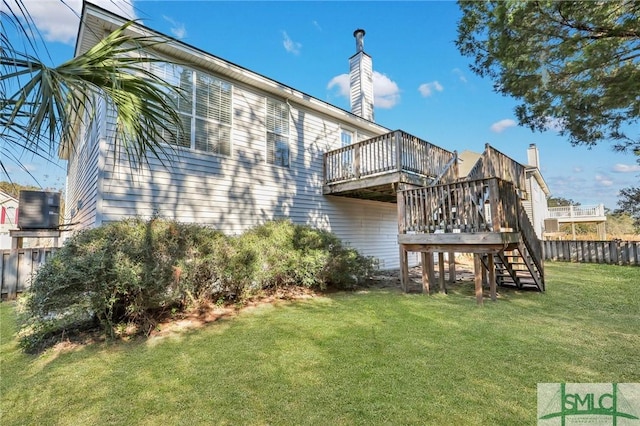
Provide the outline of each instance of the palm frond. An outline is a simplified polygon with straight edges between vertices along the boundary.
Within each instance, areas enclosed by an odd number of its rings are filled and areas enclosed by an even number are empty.
[[[128,22],[114,31],[86,52],[56,67],[48,67],[37,58],[8,49],[0,51],[0,65],[12,69],[0,75],[0,83],[5,87],[12,87],[16,90],[9,96],[3,96],[0,100],[0,122],[3,126],[2,137],[14,135],[7,139],[16,143],[16,135],[23,135],[24,141],[17,144],[30,151],[54,155],[62,145],[69,150],[73,150],[80,135],[76,134],[79,122],[89,127],[95,118],[90,112],[95,110],[95,99],[104,99],[115,109],[116,131],[116,152],[123,151],[133,165],[147,161],[147,155],[151,154],[161,160],[167,156],[167,145],[163,144],[163,133],[173,134],[183,127],[179,115],[170,97],[182,96],[181,89],[166,82],[152,73],[148,64],[163,61],[140,54],[163,42],[151,37],[130,35],[128,31],[133,22]]]

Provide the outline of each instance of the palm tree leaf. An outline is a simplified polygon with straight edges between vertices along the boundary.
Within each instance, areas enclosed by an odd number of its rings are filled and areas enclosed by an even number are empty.
[[[182,122],[169,96],[182,96],[181,89],[166,82],[150,71],[150,62],[167,62],[139,54],[164,42],[151,37],[128,35],[128,28],[132,25],[132,21],[118,28],[86,52],[54,68],[46,66],[39,59],[10,50],[0,51],[0,66],[12,68],[11,72],[1,73],[0,80],[3,84],[12,81],[17,88],[12,95],[0,99],[0,119],[5,128],[11,128],[14,134],[22,134],[26,140],[20,144],[23,148],[52,155],[62,147],[71,151],[75,149],[75,142],[85,136],[76,134],[79,122],[89,127],[95,119],[95,100],[104,98],[115,111],[115,155],[122,150],[132,165],[138,165],[148,161],[147,155],[151,154],[162,162],[173,148],[163,143],[162,132],[172,134],[182,127]],[[8,131],[2,130],[3,138]]]

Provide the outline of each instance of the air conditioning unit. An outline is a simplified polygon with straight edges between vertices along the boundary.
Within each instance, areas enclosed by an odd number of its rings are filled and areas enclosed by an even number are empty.
[[[60,193],[55,192],[37,191],[24,191],[20,191],[19,200],[18,227],[21,229],[58,229],[59,225],[60,205]]]
[[[545,232],[559,232],[559,222],[557,218],[548,218],[544,220],[544,228]]]

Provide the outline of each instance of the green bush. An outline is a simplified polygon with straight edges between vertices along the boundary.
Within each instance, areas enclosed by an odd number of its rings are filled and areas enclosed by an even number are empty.
[[[330,285],[340,288],[351,288],[371,273],[374,267],[373,261],[344,246],[332,233],[281,221],[270,222],[256,227],[237,237],[228,237],[208,227],[158,219],[147,220],[131,219],[80,232],[70,239],[38,272],[22,303],[21,313],[21,342],[26,351],[36,351],[51,343],[61,334],[101,325],[106,337],[114,338],[121,324],[131,325],[141,333],[149,333],[167,312],[180,312],[221,300],[236,302],[265,289],[289,286],[302,286],[323,289]]]

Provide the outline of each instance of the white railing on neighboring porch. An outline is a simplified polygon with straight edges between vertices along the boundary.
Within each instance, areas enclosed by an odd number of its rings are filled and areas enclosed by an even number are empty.
[[[583,205],[575,206],[549,207],[547,210],[547,218],[567,219],[572,218],[602,217],[605,216],[604,204],[600,204],[593,206],[581,206]]]

